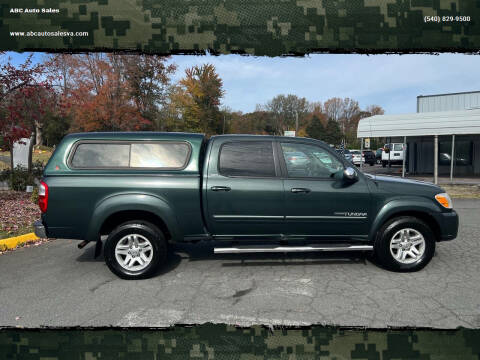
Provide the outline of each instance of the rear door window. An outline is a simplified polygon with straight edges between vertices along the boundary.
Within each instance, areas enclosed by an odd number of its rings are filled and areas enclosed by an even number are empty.
[[[268,141],[238,141],[222,144],[219,157],[219,174],[226,176],[264,177],[276,177],[272,142]]]

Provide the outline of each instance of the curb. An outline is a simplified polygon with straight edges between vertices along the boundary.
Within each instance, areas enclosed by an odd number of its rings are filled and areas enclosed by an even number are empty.
[[[26,234],[14,237],[3,239],[0,240],[0,249],[5,246],[8,249],[12,249],[23,243],[31,242],[40,239],[33,233],[29,233],[27,234]]]

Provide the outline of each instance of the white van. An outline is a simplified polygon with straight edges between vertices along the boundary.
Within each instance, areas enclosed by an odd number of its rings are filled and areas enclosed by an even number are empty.
[[[382,153],[382,167],[386,167],[390,160],[390,164],[401,164],[403,163],[404,155],[406,147],[405,144],[401,143],[388,143],[390,144],[385,144]]]

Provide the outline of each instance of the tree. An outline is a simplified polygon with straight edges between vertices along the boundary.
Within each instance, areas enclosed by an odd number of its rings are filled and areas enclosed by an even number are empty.
[[[224,96],[223,83],[216,71],[214,65],[210,64],[203,65],[185,69],[185,77],[180,81],[178,86],[172,95],[172,100],[175,104],[176,108],[181,111],[185,131],[200,131],[209,134],[217,134],[222,132],[223,128],[223,119],[219,108],[220,100]]]
[[[125,55],[119,58],[124,68],[125,74],[125,78],[129,85],[130,95],[133,99],[142,116],[153,123],[154,129],[163,131],[167,127],[170,114],[169,100],[171,76],[175,72],[177,68],[175,64],[167,64],[168,57],[153,56],[147,55]]]
[[[325,136],[323,140],[327,143],[336,145],[340,144],[340,143],[342,139],[342,133],[340,128],[338,122],[331,118],[330,118],[327,123],[327,124],[325,128]]]
[[[262,110],[258,109],[254,111],[249,113],[243,114],[240,112],[230,112],[230,133],[251,134],[266,134],[271,135],[275,134],[275,129],[271,114],[269,112]]]
[[[299,123],[301,123],[305,116],[309,111],[309,102],[304,98],[300,98],[295,95],[289,94],[287,95],[279,95],[275,97],[265,105],[264,109],[270,112],[274,120],[275,128],[275,133],[276,133],[282,136],[285,130],[296,130],[296,117],[298,116]]]
[[[73,67],[72,78],[77,87],[70,90],[71,96],[72,130],[79,131],[119,131],[148,130],[152,128],[152,122],[143,116],[131,94],[132,93],[122,61],[121,55],[113,54],[87,54],[83,55],[74,55],[72,62]]]
[[[32,54],[24,62],[17,67],[12,65],[10,57],[0,69],[0,136],[2,136],[4,145],[11,151],[11,167],[13,171],[13,144],[23,138],[29,138],[34,131],[36,126],[40,123],[46,107],[46,101],[51,90],[51,78],[44,75],[44,66],[40,64],[33,65],[32,60]],[[30,149],[28,171],[31,171],[31,147]]]
[[[358,102],[352,99],[348,98],[340,99],[342,98],[334,98],[327,100],[324,104],[324,110],[328,118],[330,118],[338,122],[342,133],[345,135],[351,132],[360,111],[361,111]]]
[[[325,129],[319,117],[317,116],[313,116],[310,122],[310,123],[306,129],[306,132],[309,137],[316,139],[323,140],[325,141],[326,135]]]

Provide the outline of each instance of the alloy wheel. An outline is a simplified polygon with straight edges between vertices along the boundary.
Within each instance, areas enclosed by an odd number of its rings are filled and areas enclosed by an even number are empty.
[[[115,257],[120,266],[125,269],[131,271],[137,271],[142,270],[148,266],[151,262],[153,257],[153,248],[151,242],[145,237],[139,234],[129,234],[119,240],[115,247]]]
[[[419,260],[423,255],[425,251],[426,245],[425,239],[423,235],[418,231],[414,229],[410,228],[405,228],[396,232],[392,237],[390,241],[390,251],[395,260],[403,264],[410,264],[415,262]]]

